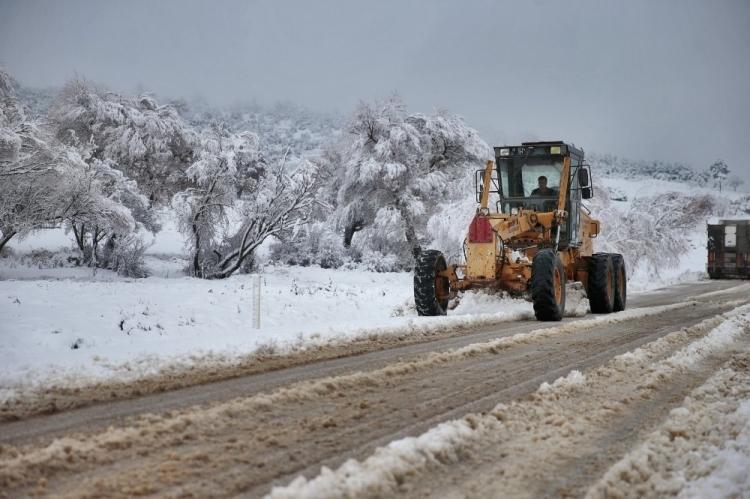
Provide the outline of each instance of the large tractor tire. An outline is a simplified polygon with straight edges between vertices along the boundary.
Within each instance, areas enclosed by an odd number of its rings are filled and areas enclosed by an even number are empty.
[[[530,284],[533,306],[537,320],[544,321],[560,321],[564,315],[566,296],[565,297],[566,281],[565,269],[558,254],[553,249],[542,249],[535,256],[532,263],[532,272]]]
[[[436,250],[427,250],[420,253],[417,260],[414,272],[414,295],[417,313],[421,316],[431,316],[446,315],[448,305],[450,289],[448,278],[437,274],[447,268],[445,259],[441,252]]]
[[[588,293],[591,312],[602,314],[607,314],[613,312],[615,301],[615,274],[613,260],[610,254],[600,253],[595,253],[591,258],[589,263],[588,282]]]
[[[613,310],[615,312],[623,311],[626,307],[627,297],[627,277],[625,264],[623,256],[620,254],[611,254],[615,276],[615,290]]]

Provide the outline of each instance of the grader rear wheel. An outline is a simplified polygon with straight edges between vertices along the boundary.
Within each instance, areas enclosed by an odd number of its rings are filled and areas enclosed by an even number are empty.
[[[434,250],[426,250],[421,253],[417,260],[414,272],[414,294],[416,309],[419,316],[429,316],[446,315],[448,305],[450,290],[448,278],[438,274],[447,268],[445,259],[441,252]]]
[[[536,254],[532,263],[532,272],[530,286],[533,304],[536,318],[541,321],[560,321],[564,313],[566,297],[565,290],[566,276],[564,267],[557,253],[551,249],[543,249]]]
[[[613,311],[617,312],[625,310],[627,299],[627,277],[624,259],[622,255],[618,254],[611,254],[612,258],[615,277],[615,289]]]
[[[591,257],[589,265],[588,284],[588,293],[591,312],[606,314],[613,312],[615,300],[615,287],[616,281],[613,260],[610,254],[600,253],[596,253]]]

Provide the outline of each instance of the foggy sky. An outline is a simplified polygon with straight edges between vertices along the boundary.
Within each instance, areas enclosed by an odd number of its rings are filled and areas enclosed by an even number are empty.
[[[25,86],[58,86],[77,74],[117,90],[129,92],[142,87],[162,95],[191,98],[200,95],[214,103],[291,101],[315,109],[348,113],[359,100],[385,96],[397,90],[412,111],[429,112],[442,107],[461,115],[492,145],[535,139],[564,139],[591,151],[608,152],[635,159],[681,161],[702,169],[719,157],[725,159],[732,170],[750,179],[750,0],[558,1],[409,1],[405,0],[335,1],[22,1],[0,0],[0,63]]]

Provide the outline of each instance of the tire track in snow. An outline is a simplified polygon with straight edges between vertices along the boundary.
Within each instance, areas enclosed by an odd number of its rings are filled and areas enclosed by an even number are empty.
[[[582,434],[581,428],[569,421],[576,419],[570,410],[592,412],[580,419],[606,419],[608,413],[622,411],[637,395],[632,393],[619,400],[616,396],[607,402],[611,384],[636,380],[635,392],[657,391],[669,378],[692,368],[710,357],[723,353],[750,330],[750,306],[744,305],[724,315],[721,323],[702,336],[706,325],[716,323],[716,319],[709,319],[688,331],[678,331],[617,358],[587,375],[576,371],[550,385],[543,384],[531,400],[496,407],[489,415],[471,414],[461,419],[444,423],[419,436],[399,440],[379,449],[363,462],[350,460],[335,471],[324,468],[318,476],[309,481],[300,476],[286,487],[274,489],[267,497],[278,499],[293,497],[375,497],[400,491],[414,493],[403,485],[414,474],[444,467],[459,460],[476,446],[483,447],[489,442],[504,449],[499,456],[516,462],[513,468],[519,471],[518,456],[529,446],[542,447],[547,453],[560,446],[560,442]],[[535,495],[523,484],[528,477],[520,473],[521,483],[509,484],[506,471],[502,486],[492,492],[501,495]],[[592,391],[602,392],[595,399],[594,404],[574,405],[560,412],[560,400],[574,401],[589,398]],[[533,466],[534,460],[525,459],[522,464]],[[656,360],[668,352],[674,352],[664,360]],[[427,488],[432,492],[445,493],[434,488]],[[475,492],[489,492],[479,487]],[[523,445],[513,442],[521,440]],[[595,407],[604,401],[602,407]]]

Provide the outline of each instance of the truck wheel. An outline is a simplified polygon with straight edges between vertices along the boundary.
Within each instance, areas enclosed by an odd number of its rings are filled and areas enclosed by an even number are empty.
[[[623,256],[620,254],[611,254],[615,276],[615,289],[613,311],[617,312],[625,310],[627,298],[627,277],[625,264]]]
[[[533,304],[536,318],[541,321],[560,321],[564,313],[566,299],[565,294],[566,275],[564,267],[557,253],[551,249],[542,249],[535,256],[532,263],[532,271],[530,285]]]
[[[449,278],[437,275],[447,268],[445,259],[441,252],[436,250],[427,250],[420,253],[417,260],[414,272],[414,295],[417,313],[421,316],[431,316],[446,315],[447,311],[450,289]]]
[[[613,261],[610,254],[598,253],[592,256],[589,263],[588,282],[588,292],[591,312],[603,314],[611,313],[614,309],[615,287],[615,277]]]

